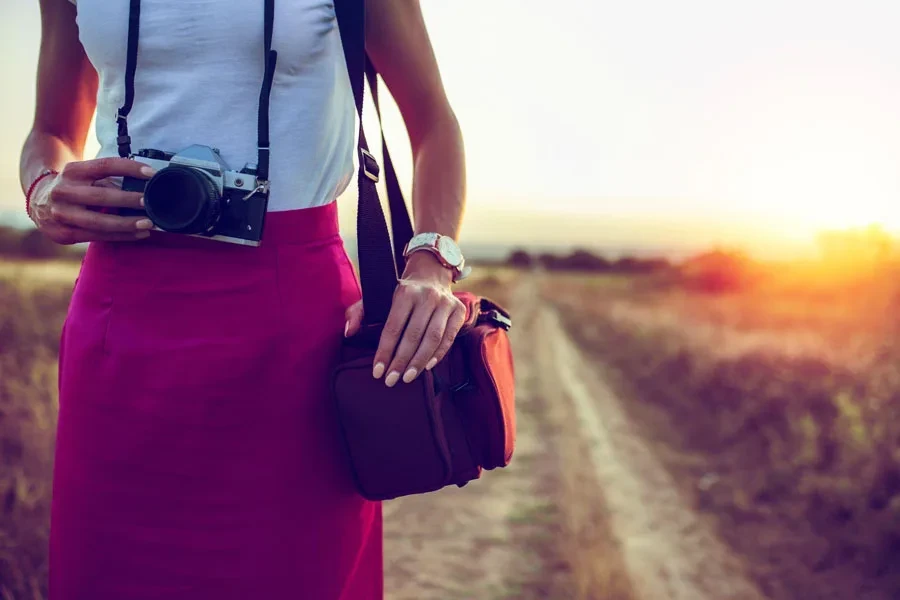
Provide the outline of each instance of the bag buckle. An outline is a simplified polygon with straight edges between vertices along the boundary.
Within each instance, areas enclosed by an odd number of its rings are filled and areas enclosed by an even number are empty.
[[[376,183],[379,181],[379,175],[380,171],[378,163],[374,156],[364,148],[360,148],[360,159],[363,172],[369,179]]]
[[[512,327],[512,320],[498,310],[494,309],[482,314],[485,319],[494,323],[501,328],[507,331]]]

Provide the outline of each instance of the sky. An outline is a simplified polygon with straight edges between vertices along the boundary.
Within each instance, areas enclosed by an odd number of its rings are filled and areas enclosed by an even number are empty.
[[[819,230],[877,224],[900,230],[900,36],[896,35],[900,6],[895,0],[822,1],[758,0],[752,2],[633,0],[628,2],[503,0],[421,0],[422,7],[448,95],[462,126],[467,156],[468,194],[462,241],[519,244],[586,244],[669,248],[680,245],[731,245],[769,254],[803,249]],[[6,86],[0,105],[0,210],[17,210],[22,200],[17,177],[18,154],[32,117],[39,28],[38,1],[3,0],[0,9],[0,66]],[[386,133],[407,191],[412,161],[399,114],[390,104],[385,111]],[[342,219],[351,226],[352,205]]]

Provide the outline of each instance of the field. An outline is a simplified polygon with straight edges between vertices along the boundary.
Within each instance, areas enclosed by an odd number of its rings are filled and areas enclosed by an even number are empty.
[[[0,598],[43,598],[46,590],[46,549],[53,447],[57,405],[56,382],[56,366],[59,335],[78,263],[0,263],[0,403],[0,454],[3,466],[0,476]]]
[[[785,267],[756,283],[729,291],[699,291],[667,275],[594,275],[499,268],[483,271],[469,285],[513,309],[520,429],[514,464],[464,488],[390,502],[386,507],[386,577],[389,598],[525,599],[530,598],[620,600],[669,598],[884,599],[900,596],[900,423],[899,289],[891,267],[848,275]],[[60,262],[0,262],[0,583],[0,600],[46,597],[46,548],[56,404],[56,347],[77,264]]]
[[[561,309],[570,332],[629,401],[625,405],[696,509],[712,518],[720,536],[747,559],[748,568],[765,595],[778,598],[876,598],[900,596],[900,360],[898,301],[895,269],[886,267],[851,277],[787,271],[750,290],[713,294],[696,293],[653,279],[558,277],[548,281],[544,291]]]

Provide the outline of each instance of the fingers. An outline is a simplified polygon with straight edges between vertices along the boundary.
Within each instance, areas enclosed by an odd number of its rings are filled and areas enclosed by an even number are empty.
[[[82,206],[61,202],[51,205],[50,212],[52,218],[58,223],[80,229],[102,233],[131,233],[152,228],[152,223],[149,219],[140,216],[132,217],[125,217],[117,215],[107,214],[89,210]]]
[[[358,333],[364,316],[362,300],[360,300],[346,309],[345,316],[346,320],[344,336],[346,337],[350,337]]]
[[[412,381],[418,373],[410,370],[409,364],[410,360],[422,342],[432,316],[438,306],[438,300],[430,295],[416,304],[409,319],[408,324],[398,345],[393,359],[390,364],[384,383],[389,387],[395,385],[402,375],[406,382]]]
[[[90,185],[96,187],[101,187],[115,189],[121,189],[122,185],[121,178],[114,178],[110,177],[93,181]]]
[[[137,209],[141,209],[143,195],[139,192],[125,192],[120,189],[101,185],[94,186],[78,185],[62,185],[54,188],[51,193],[51,199],[55,202],[64,202],[88,206],[109,207],[123,207]]]
[[[453,312],[453,305],[443,302],[433,313],[420,342],[405,370],[402,380],[406,383],[413,381],[417,375],[424,371],[444,338],[448,321]]]
[[[405,287],[400,286],[395,297],[388,317],[383,328],[374,360],[373,377],[378,380],[383,374],[394,353],[394,351],[414,307],[414,300],[413,295],[406,292]]]
[[[442,338],[434,353],[425,366],[426,370],[430,370],[442,360],[448,353],[465,321],[466,315],[466,307],[459,301],[451,311],[451,315],[447,321]]]
[[[426,370],[430,370],[444,358],[451,348],[466,319],[466,307],[458,298],[437,287],[426,285],[424,286],[398,287],[388,319],[383,329],[374,361],[373,376],[378,380],[386,371],[385,384],[390,388],[401,380],[406,383],[410,383]],[[349,331],[356,314],[356,305],[347,310]]]
[[[63,169],[62,174],[64,178],[69,179],[92,181],[109,177],[125,176],[146,179],[152,176],[154,171],[151,167],[135,160],[117,157],[108,157],[84,161],[68,163]]]

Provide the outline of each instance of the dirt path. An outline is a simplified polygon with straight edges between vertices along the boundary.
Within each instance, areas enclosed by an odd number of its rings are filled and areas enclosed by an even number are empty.
[[[702,523],[678,493],[673,482],[628,421],[618,399],[564,331],[554,310],[541,302],[534,279],[521,284],[513,300],[515,325],[511,333],[517,363],[518,430],[516,456],[508,469],[491,472],[465,488],[400,499],[385,504],[386,595],[390,600],[461,599],[486,600],[539,598],[601,600],[755,600],[761,597],[741,572],[740,564]]]
[[[691,508],[683,500],[674,483],[629,422],[618,399],[565,333],[556,314],[545,307],[539,319],[538,336],[546,342],[542,345],[541,373],[547,373],[547,385],[560,390],[570,398],[579,416],[583,435],[590,437],[592,449],[591,459],[610,511],[612,530],[622,544],[623,556],[638,596],[643,599],[704,600],[753,600],[761,597],[742,572],[741,564],[703,524]]]

